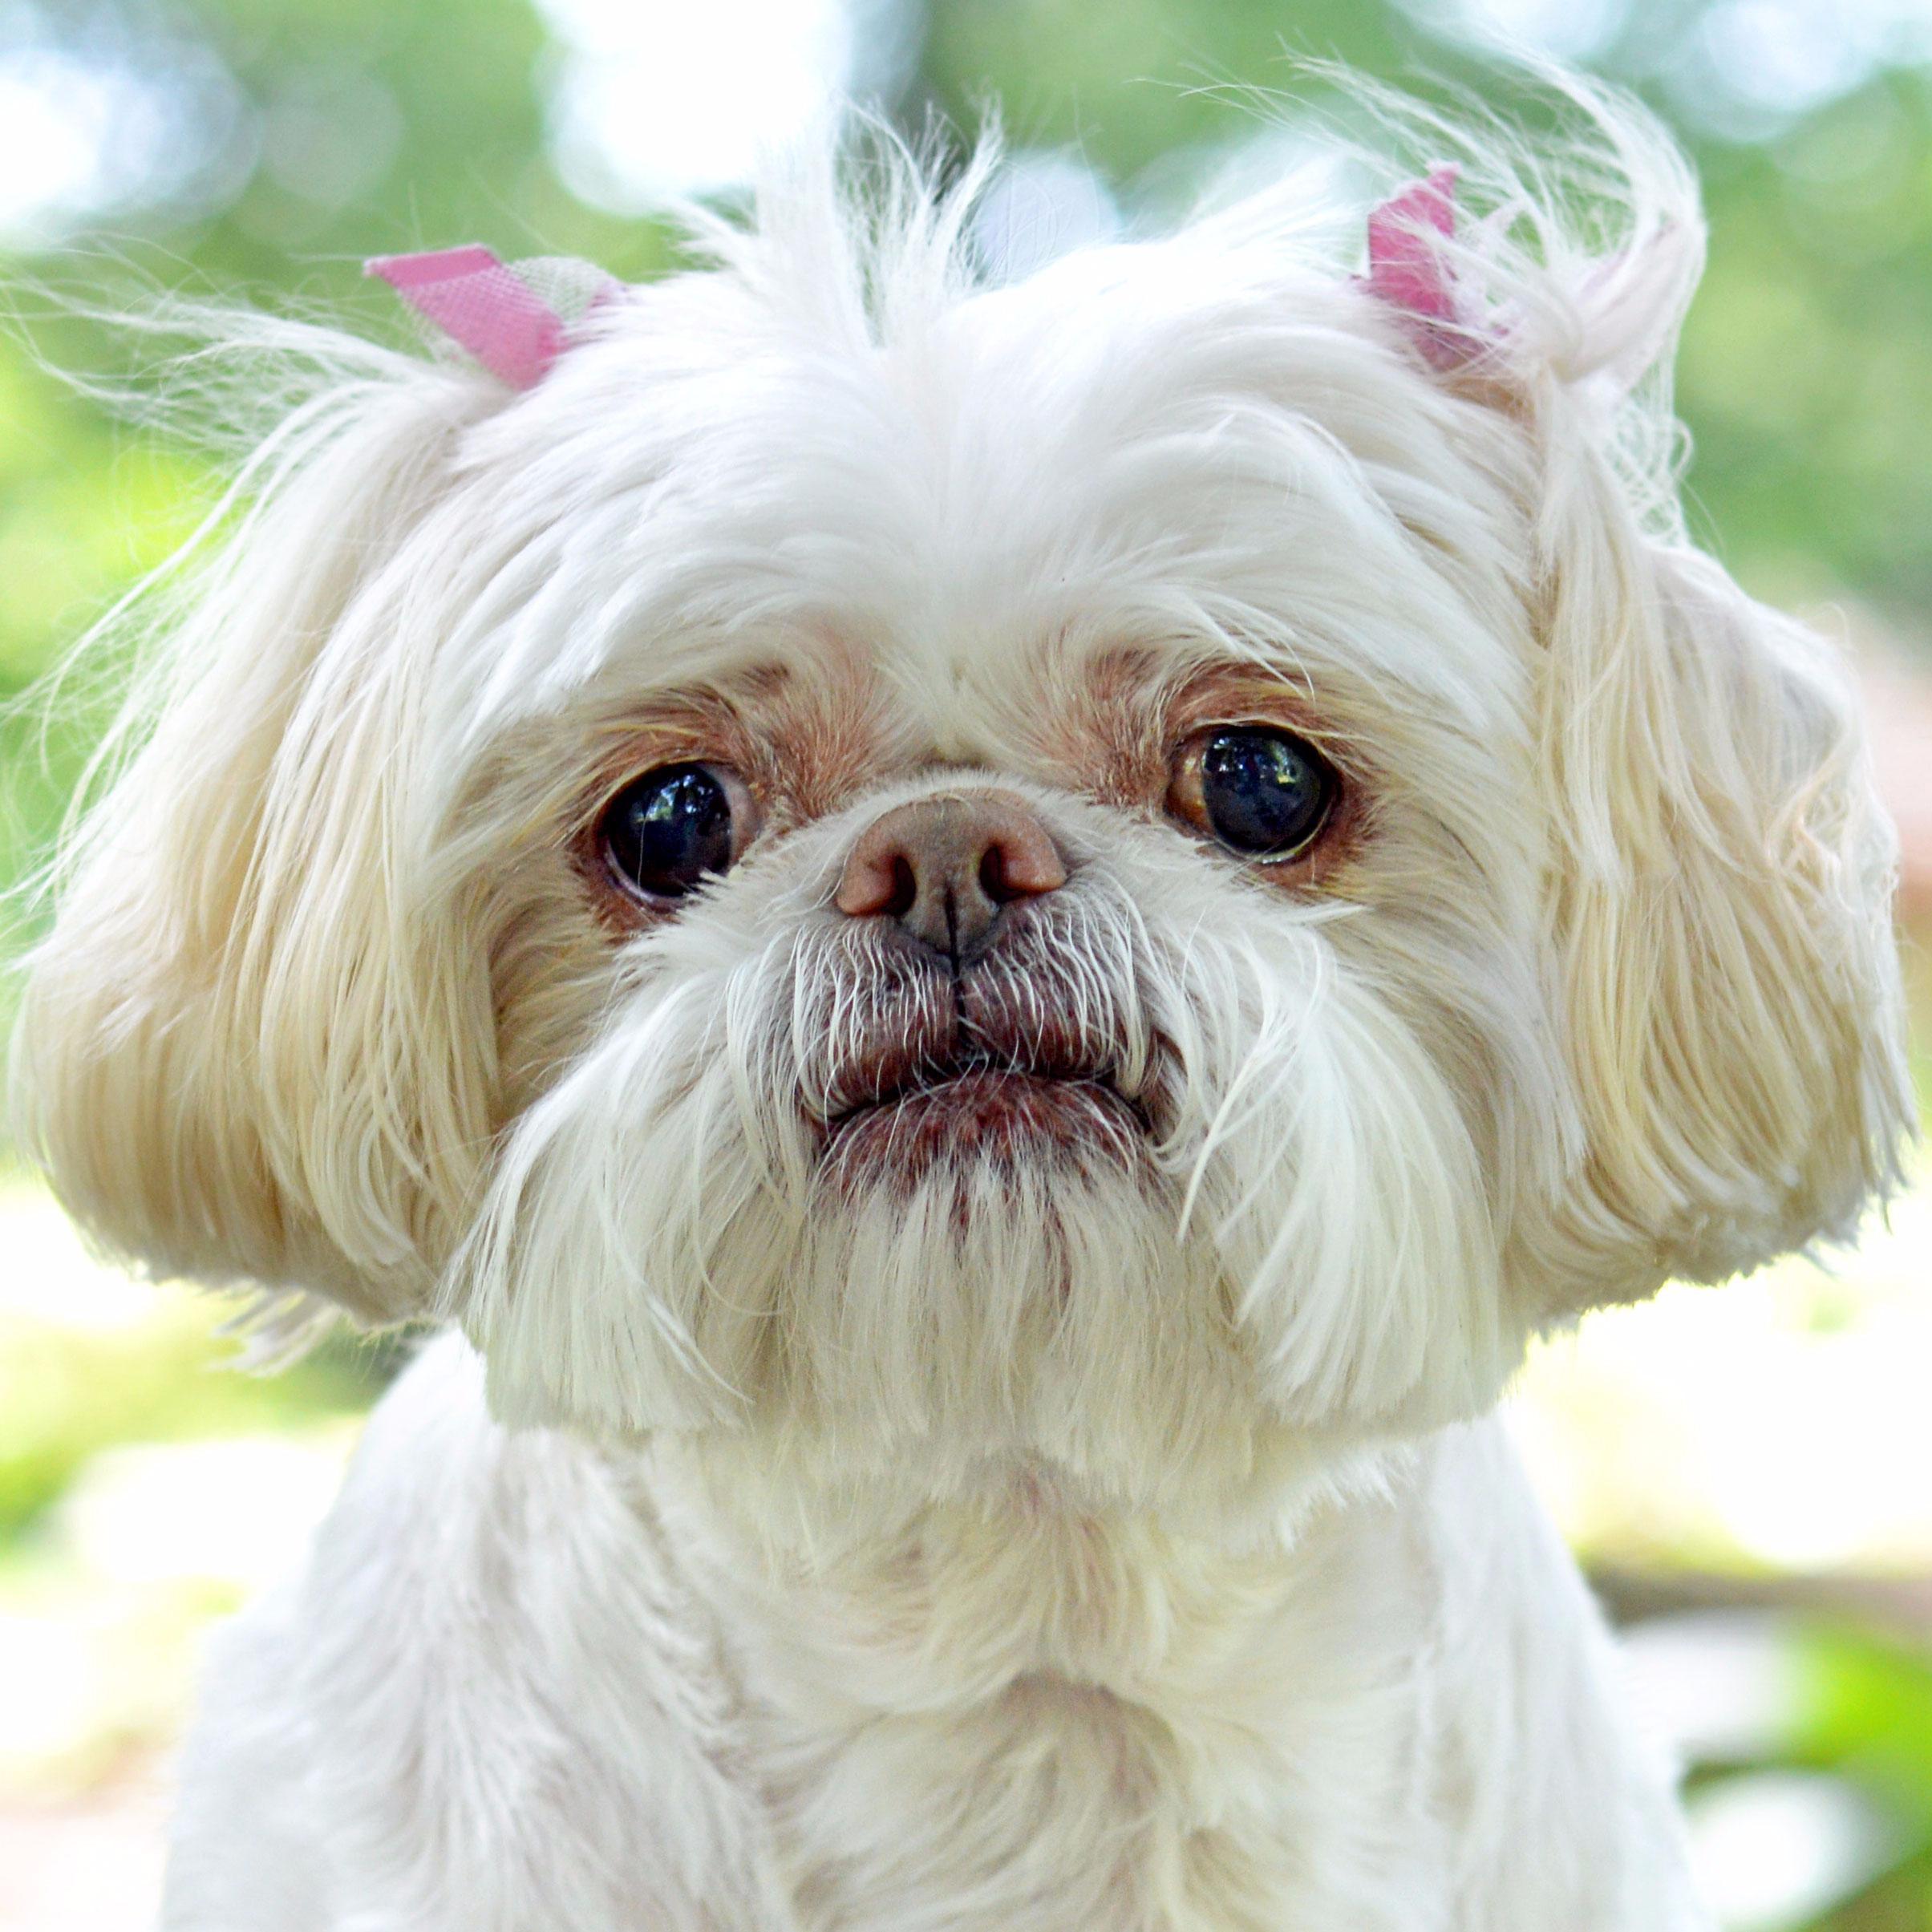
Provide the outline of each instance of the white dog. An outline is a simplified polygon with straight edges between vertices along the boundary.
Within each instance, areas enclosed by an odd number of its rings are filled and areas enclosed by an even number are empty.
[[[133,746],[69,845],[58,921],[32,966],[17,1060],[25,1128],[74,1213],[156,1271],[256,1288],[274,1339],[298,1343],[326,1313],[444,1325],[378,1412],[306,1573],[218,1644],[186,1771],[165,1922],[187,1932],[1667,1932],[1699,1926],[1669,1782],[1621,1713],[1605,1630],[1489,1412],[1535,1334],[1679,1276],[1712,1281],[1850,1229],[1893,1177],[1908,1111],[1887,901],[1894,854],[1833,653],[1746,597],[1682,534],[1666,367],[1702,255],[1695,193],[1673,150],[1634,111],[1579,89],[1580,118],[1538,162],[1492,130],[1344,233],[1294,180],[1159,238],[1079,250],[1012,286],[975,277],[970,214],[988,160],[944,192],[911,160],[809,153],[775,168],[746,227],[696,216],[692,270],[626,290],[464,251],[374,265],[470,354],[422,360],[298,326],[251,325],[261,387],[303,395],[247,466],[221,557],[176,594]]]

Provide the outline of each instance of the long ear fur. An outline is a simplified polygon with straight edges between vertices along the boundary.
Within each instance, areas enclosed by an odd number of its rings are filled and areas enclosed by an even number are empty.
[[[1873,790],[1849,671],[1824,641],[1752,601],[1683,537],[1675,474],[1682,444],[1670,401],[1669,358],[1702,261],[1703,225],[1691,180],[1667,138],[1640,110],[1586,83],[1564,84],[1581,117],[1565,179],[1521,152],[1468,151],[1462,178],[1486,185],[1494,211],[1443,245],[1458,291],[1468,353],[1436,378],[1461,390],[1526,450],[1543,809],[1553,832],[1546,900],[1557,1011],[1586,1129],[1585,1164],[1549,1211],[1521,1228],[1525,1273],[1550,1311],[1646,1294],[1671,1274],[1713,1281],[1816,1241],[1849,1237],[1865,1205],[1898,1183],[1899,1145],[1913,1119],[1890,907],[1896,841]]]
[[[321,387],[269,439],[241,487],[252,500],[209,579],[192,585],[178,622],[164,623],[160,658],[124,769],[71,830],[56,872],[57,920],[30,962],[12,1068],[18,1130],[73,1213],[106,1243],[163,1274],[277,1290],[316,1291],[373,1321],[408,1314],[454,1236],[491,1127],[493,1030],[483,966],[458,954],[448,926],[403,901],[396,878],[399,806],[415,748],[417,661],[386,643],[402,592],[384,583],[400,541],[436,496],[452,435],[478,403],[475,383],[318,331],[286,330],[298,352],[326,363]],[[313,1305],[293,1302],[279,1318],[299,1324]]]
[[[1898,1181],[1898,1145],[1913,1120],[1890,908],[1896,841],[1873,788],[1851,681],[1825,642],[1747,597],[1712,561],[1679,545],[1640,537],[1602,470],[1550,484],[1545,508],[1541,735],[1547,807],[1556,835],[1548,905],[1569,1054],[1586,1125],[1588,1160],[1582,1193],[1567,1204],[1556,1274],[1572,1299],[1594,1301],[1645,1294],[1667,1275],[1717,1280],[1817,1239],[1849,1238],[1865,1204]]]

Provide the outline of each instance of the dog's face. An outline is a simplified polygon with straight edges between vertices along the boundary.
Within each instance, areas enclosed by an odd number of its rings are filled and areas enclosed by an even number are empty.
[[[505,1129],[453,1295],[518,1413],[573,1412],[630,1427],[775,1415],[828,1431],[841,1460],[933,1437],[989,1453],[1021,1444],[1092,1468],[1131,1443],[1152,1468],[1273,1411],[1308,1429],[1467,1412],[1493,1395],[1525,1324],[1505,1303],[1505,1190],[1580,1134],[1547,1041],[1534,882],[1548,867],[1547,824],[1521,805],[1533,776],[1529,630],[1498,532],[1524,537],[1503,487],[1460,464],[1440,427],[1404,461],[1378,417],[1386,361],[1346,338],[1239,363],[1188,314],[1093,334],[1148,299],[1133,256],[961,304],[926,340],[852,360],[780,350],[752,388],[735,353],[688,382],[692,440],[625,451],[640,480],[597,543],[558,553],[541,596],[555,607],[480,681],[460,671],[441,695],[452,710],[425,846],[467,845],[460,889],[485,901]],[[552,458],[588,480],[611,470],[610,407],[578,410],[579,448],[553,427]]]
[[[441,1311],[478,1340],[504,1413],[630,1434],[673,1428],[781,1447],[801,1465],[958,1487],[1022,1460],[1143,1501],[1274,1478],[1313,1449],[1416,1430],[1488,1405],[1539,1323],[1682,1272],[1716,1277],[1849,1222],[1888,1170],[1903,1111],[1885,905],[1889,853],[1832,666],[1698,558],[1643,537],[1586,399],[1547,371],[1444,371],[1371,294],[1232,231],[1075,257],[1011,290],[944,289],[914,237],[873,312],[779,227],[725,267],[632,293],[529,394],[504,404],[461,377],[411,367],[301,453],[191,637],[196,651],[146,749],[104,806],[31,989],[22,1057],[53,1172],[83,1215],[163,1266],[328,1294],[367,1315]]]

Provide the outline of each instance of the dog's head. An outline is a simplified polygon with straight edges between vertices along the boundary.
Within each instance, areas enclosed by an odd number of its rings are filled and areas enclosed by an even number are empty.
[[[1715,1279],[1852,1224],[1889,1175],[1906,1114],[1887,905],[1891,855],[1841,672],[1825,646],[1750,601],[1676,535],[1657,367],[1695,275],[1693,194],[1658,140],[1599,103],[1595,158],[1622,164],[1621,239],[1590,252],[1534,197],[1459,237],[1436,197],[1392,204],[1366,277],[1324,256],[1291,187],[1164,239],[1079,253],[1015,286],[973,286],[965,209],[904,170],[889,215],[854,207],[822,159],[774,181],[750,230],[709,233],[707,265],[603,303],[531,387],[326,340],[331,379],[258,460],[257,500],[172,642],[156,721],[74,841],[58,923],[33,965],[18,1055],[29,1128],[66,1201],[104,1237],[164,1270],[323,1297],[371,1320],[444,1314],[477,1340],[504,1413],[615,1432],[700,1430],[944,1481],[1019,1456],[1149,1497],[1190,1472],[1263,1476],[1309,1444],[1409,1432],[1488,1404],[1537,1326],[1682,1275]],[[1461,192],[1501,206],[1521,180],[1478,153]]]

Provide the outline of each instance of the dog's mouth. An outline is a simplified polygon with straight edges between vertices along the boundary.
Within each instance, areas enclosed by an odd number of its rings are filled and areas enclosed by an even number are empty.
[[[964,1181],[989,1175],[1059,1179],[1146,1167],[1158,1132],[1167,1050],[1140,1023],[1131,996],[1108,997],[1104,976],[1071,974],[1066,962],[1072,948],[1021,909],[1001,948],[950,975],[902,949],[884,946],[869,961],[848,962],[847,995],[813,1014],[815,1039],[801,1068],[801,1098],[818,1141],[820,1172],[869,1189],[908,1190],[938,1169],[950,1169]]]
[[[832,1114],[824,1123],[822,1160],[846,1176],[917,1181],[942,1162],[986,1161],[1007,1166],[1070,1156],[1084,1162],[1131,1163],[1150,1129],[1140,1102],[1123,1092],[1109,1068],[1085,1064],[1013,1063],[970,1054],[908,1071],[878,1091]]]

